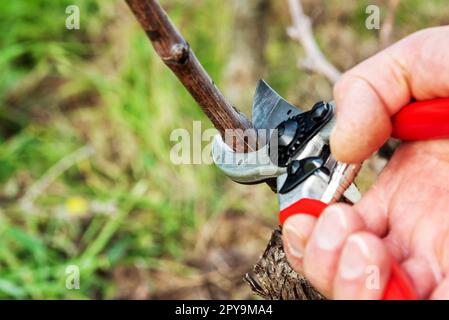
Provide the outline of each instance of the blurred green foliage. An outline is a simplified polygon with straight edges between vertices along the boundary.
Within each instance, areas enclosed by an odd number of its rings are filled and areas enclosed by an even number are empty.
[[[202,120],[203,129],[211,126],[193,100],[155,54],[145,36],[122,1],[96,0],[68,1],[30,0],[3,2],[0,14],[0,88],[0,298],[112,298],[118,296],[117,285],[112,279],[112,270],[119,265],[133,265],[144,270],[163,267],[159,262],[161,256],[180,261],[196,241],[195,234],[210,217],[231,210],[246,213],[252,209],[245,194],[211,165],[174,166],[170,161],[170,132],[177,127],[191,129],[193,120]],[[175,23],[185,35],[201,62],[219,86],[223,81],[224,68],[232,48],[233,8],[231,3],[211,0],[191,1],[169,0],[161,1]],[[308,105],[323,96],[330,98],[331,86],[320,76],[308,75],[296,68],[296,61],[302,54],[300,47],[286,37],[285,28],[290,24],[286,6],[279,1],[273,4],[266,51],[267,77],[274,87],[294,102]],[[365,1],[341,6],[339,1],[319,1],[329,18],[325,21],[316,20],[317,40],[339,68],[347,68],[376,50],[377,34],[363,29]],[[433,23],[432,15],[446,6],[444,1],[416,1],[404,1],[398,13],[399,32],[406,33]],[[256,207],[275,226],[276,202],[265,186],[251,187],[250,192],[270,195]],[[71,4],[79,5],[81,13],[81,30],[65,29],[65,7]],[[72,263],[81,267],[81,290],[66,290],[66,267]],[[86,146],[94,151],[53,176],[54,171],[67,156]],[[337,31],[350,27],[349,43],[357,43],[357,47],[336,47]],[[31,196],[28,192],[50,177],[51,181]],[[249,95],[254,88],[242,88]]]
[[[2,29],[10,29],[1,38],[0,122],[2,129],[0,153],[0,175],[4,204],[1,211],[0,244],[0,298],[110,298],[117,295],[114,285],[108,278],[107,271],[117,264],[139,264],[140,268],[158,267],[158,257],[163,255],[181,259],[186,240],[208,217],[238,204],[225,189],[229,183],[211,166],[172,166],[169,157],[171,144],[168,137],[174,128],[191,128],[193,120],[205,118],[192,99],[155,55],[145,36],[124,4],[117,1],[87,1],[78,2],[81,14],[81,30],[71,31],[65,28],[65,8],[73,1],[16,1],[5,4],[0,14]],[[226,52],[220,44],[213,41],[222,30],[221,26],[229,24],[229,11],[223,11],[213,19],[203,14],[203,9],[212,12],[216,6],[212,0],[200,5],[178,4],[174,1],[169,5],[172,18],[180,25],[188,25],[191,45],[200,48],[198,56],[212,76],[218,78]],[[24,207],[20,200],[28,187],[46,175],[47,170],[83,145],[91,145],[95,151],[94,155],[74,164],[36,197],[30,207]],[[66,290],[64,269],[73,263],[81,267],[81,290]],[[104,212],[104,208],[113,207],[112,212]],[[203,127],[211,125],[205,120]]]

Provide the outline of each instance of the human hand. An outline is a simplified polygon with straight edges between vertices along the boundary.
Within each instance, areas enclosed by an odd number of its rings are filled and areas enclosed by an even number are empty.
[[[449,299],[449,141],[443,140],[404,143],[399,147],[376,182],[356,205],[336,204],[328,207],[318,219],[306,214],[300,214],[289,217],[283,225],[284,247],[291,265],[296,271],[304,274],[318,290],[328,298],[341,299],[381,299],[390,274],[391,259],[395,259],[410,278],[420,298]],[[387,140],[392,130],[391,117],[412,99],[424,100],[449,96],[449,26],[423,30],[412,35],[370,58],[344,74],[334,88],[337,118],[336,125],[331,137],[331,148],[334,156],[341,161],[350,163],[364,161]],[[374,267],[379,269],[379,287],[367,286],[367,278]]]

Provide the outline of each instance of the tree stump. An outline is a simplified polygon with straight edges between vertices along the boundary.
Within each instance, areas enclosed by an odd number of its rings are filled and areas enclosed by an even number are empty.
[[[244,279],[250,286],[253,292],[265,299],[274,300],[321,300],[325,299],[309,282],[304,276],[295,272],[290,266],[287,260],[286,255],[283,249],[282,237],[282,233],[281,229],[276,229],[273,233],[266,249],[261,258],[253,268],[253,270],[245,275]]]

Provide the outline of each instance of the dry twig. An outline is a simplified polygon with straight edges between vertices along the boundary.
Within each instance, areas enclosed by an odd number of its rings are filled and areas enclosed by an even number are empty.
[[[399,6],[400,0],[389,0],[388,2],[387,13],[383,24],[380,30],[379,39],[381,48],[384,48],[391,44],[392,40],[392,36],[393,32],[395,19],[398,6]]]
[[[87,158],[95,152],[91,146],[87,145],[80,148],[71,153],[64,157],[55,164],[50,168],[33,184],[30,187],[19,201],[20,206],[23,210],[27,211],[31,211],[34,204],[34,200],[46,190],[60,175],[71,167],[78,162]]]
[[[324,75],[331,83],[335,83],[341,74],[326,58],[321,51],[318,46],[313,35],[310,18],[304,14],[300,0],[288,0],[288,3],[293,25],[287,29],[287,32],[290,37],[300,42],[306,54],[306,61],[299,61],[299,65],[308,69]]]

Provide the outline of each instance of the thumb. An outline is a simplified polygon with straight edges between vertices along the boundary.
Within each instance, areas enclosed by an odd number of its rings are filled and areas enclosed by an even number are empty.
[[[379,148],[390,136],[392,129],[390,117],[397,112],[413,98],[420,99],[426,99],[449,96],[449,45],[445,40],[449,35],[449,27],[439,27],[423,30],[410,36],[368,59],[347,72],[339,79],[334,88],[334,96],[336,104],[336,124],[330,141],[333,154],[340,161],[351,163],[363,161]]]

